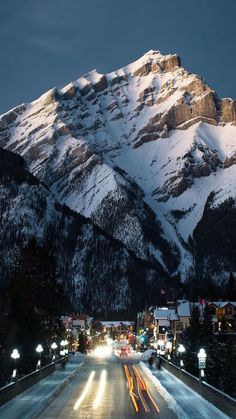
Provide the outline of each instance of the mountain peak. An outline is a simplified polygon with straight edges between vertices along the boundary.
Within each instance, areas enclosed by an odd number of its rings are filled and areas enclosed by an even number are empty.
[[[0,146],[21,154],[28,163],[30,171],[50,188],[61,203],[68,205],[71,209],[88,217],[108,233],[121,241],[143,259],[152,259],[161,264],[167,272],[174,273],[178,268],[182,276],[192,262],[191,250],[188,243],[201,216],[209,193],[221,189],[224,197],[234,194],[233,174],[236,168],[235,150],[236,126],[236,102],[230,99],[220,100],[216,94],[199,76],[191,74],[182,67],[178,55],[163,55],[158,51],[150,50],[137,60],[108,74],[101,74],[95,69],[60,89],[52,89],[36,101],[13,110],[0,118]],[[160,237],[166,237],[169,246]],[[162,228],[157,224],[157,219],[161,222]],[[179,257],[179,269],[176,261]]]

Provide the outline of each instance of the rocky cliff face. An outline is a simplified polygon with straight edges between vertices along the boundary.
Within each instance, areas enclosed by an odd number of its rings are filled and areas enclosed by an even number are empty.
[[[224,190],[224,200],[235,195],[235,166],[236,104],[232,99],[222,99],[198,76],[189,73],[181,65],[180,58],[176,55],[163,56],[159,51],[150,51],[136,62],[106,75],[100,74],[95,70],[60,89],[54,88],[34,102],[17,107],[0,118],[0,145],[23,156],[31,172],[50,189],[59,201],[78,213],[85,215],[108,233],[120,240],[139,256],[163,268],[170,276],[179,272],[183,278],[194,264],[194,256],[189,241],[197,224],[201,219],[209,193]]]
[[[164,271],[155,269],[131,253],[119,242],[92,225],[89,220],[72,211],[68,207],[60,205],[54,198],[49,189],[28,172],[24,160],[13,153],[0,149],[0,254],[1,258],[0,275],[1,280],[0,287],[6,285],[9,280],[9,274],[17,263],[22,248],[34,237],[40,245],[46,244],[52,247],[57,267],[58,278],[61,282],[75,309],[93,312],[107,313],[116,311],[129,310],[133,307],[142,307],[145,300],[153,303],[151,296],[147,290],[152,290],[152,295],[159,295],[159,288],[165,277]]]

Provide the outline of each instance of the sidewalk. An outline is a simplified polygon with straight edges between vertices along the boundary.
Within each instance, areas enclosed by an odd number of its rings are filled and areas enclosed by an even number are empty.
[[[164,368],[160,370],[150,369],[146,366],[145,368],[150,371],[148,375],[152,374],[153,378],[152,380],[159,393],[167,397],[171,396],[180,408],[182,410],[183,414],[179,416],[180,418],[184,417],[194,419],[216,418],[219,419],[229,419],[229,416],[226,415],[216,407],[201,396]]]
[[[65,369],[60,369],[31,387],[7,403],[0,407],[0,419],[29,419],[33,418],[44,410],[45,408],[51,401],[76,374],[83,365],[83,358],[79,356],[71,356],[70,361],[66,364]]]

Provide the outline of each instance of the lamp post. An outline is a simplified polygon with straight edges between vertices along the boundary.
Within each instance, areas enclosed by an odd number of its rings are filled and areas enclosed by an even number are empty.
[[[40,370],[41,368],[41,355],[43,351],[43,348],[41,344],[40,344],[36,347],[36,351],[39,355],[39,359],[36,367],[36,370]]]
[[[54,362],[56,358],[56,350],[58,346],[56,343],[57,342],[53,342],[51,345],[51,349],[53,350],[53,354],[52,361]]]
[[[197,355],[198,357],[199,366],[198,364],[199,370],[199,381],[201,382],[205,376],[205,372],[204,371],[206,367],[206,361],[207,355],[204,349],[202,347]]]
[[[65,356],[65,350],[66,342],[68,341],[62,340],[60,343],[61,348],[60,353],[61,356]]]
[[[167,356],[168,362],[169,362],[171,358],[170,351],[172,347],[172,343],[171,342],[167,342],[166,345],[167,352]]]
[[[68,354],[68,343],[69,343],[67,339],[64,340],[65,347],[64,351],[65,355]]]
[[[181,344],[180,344],[177,350],[179,355],[180,361],[180,368],[183,368],[184,367],[184,363],[182,358],[183,356],[184,351],[185,353],[185,347]]]
[[[11,354],[11,358],[14,359],[14,369],[12,375],[12,381],[17,381],[17,361],[20,357],[20,355],[17,349],[14,349]]]

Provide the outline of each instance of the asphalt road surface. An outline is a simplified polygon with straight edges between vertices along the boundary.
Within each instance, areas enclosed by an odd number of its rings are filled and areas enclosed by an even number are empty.
[[[133,358],[128,357],[127,359],[121,360],[114,356],[104,359],[89,357],[85,360],[85,363],[78,373],[58,396],[43,412],[38,418],[45,419],[50,419],[54,418],[63,419],[70,419],[75,418],[84,419],[101,418],[106,419],[110,418],[115,419],[127,419],[136,417],[141,418],[154,418],[171,419],[177,417],[174,412],[169,409],[167,404],[164,400],[158,393],[151,382]]]

